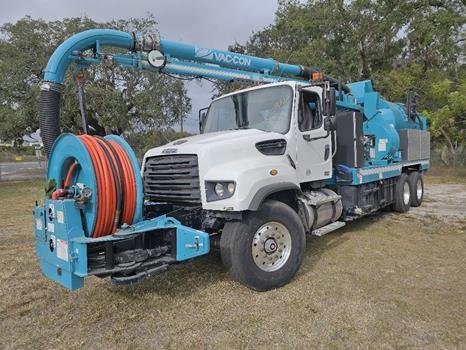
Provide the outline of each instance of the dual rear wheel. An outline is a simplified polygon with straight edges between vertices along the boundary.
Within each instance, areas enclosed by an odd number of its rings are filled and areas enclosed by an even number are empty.
[[[394,211],[403,213],[408,211],[410,207],[417,207],[421,205],[423,199],[424,193],[424,185],[422,175],[419,171],[414,171],[408,174],[404,173],[400,175],[395,185],[395,200],[393,206]]]

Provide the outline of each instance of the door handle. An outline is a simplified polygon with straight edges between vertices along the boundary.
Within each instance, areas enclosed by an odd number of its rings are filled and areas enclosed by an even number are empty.
[[[311,138],[310,134],[303,134],[302,136],[305,141],[309,142],[315,140],[323,139],[328,137],[330,135],[330,131],[326,131],[328,132],[323,136],[322,136]]]

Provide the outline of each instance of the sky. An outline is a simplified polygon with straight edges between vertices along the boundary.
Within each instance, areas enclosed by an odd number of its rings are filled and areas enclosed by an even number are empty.
[[[159,25],[160,34],[164,38],[182,41],[204,47],[219,49],[225,49],[236,41],[242,43],[246,42],[252,33],[259,30],[272,23],[277,6],[276,0],[237,0],[233,1],[219,0],[134,0],[130,1],[114,0],[81,0],[77,1],[63,0],[0,0],[0,23],[13,22],[27,15],[46,20],[55,20],[67,17],[87,16],[97,21],[106,21],[119,18],[142,17],[149,13],[153,13]],[[187,83],[188,93],[192,100],[193,109],[185,124],[187,131],[198,132],[198,110],[209,105],[212,94],[212,85],[205,81],[203,83],[191,82]]]

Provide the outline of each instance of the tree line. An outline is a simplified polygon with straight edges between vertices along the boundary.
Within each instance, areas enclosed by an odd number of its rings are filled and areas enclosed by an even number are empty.
[[[172,130],[173,126],[183,121],[191,110],[191,102],[183,82],[165,75],[126,69],[113,64],[93,66],[85,71],[85,91],[89,124],[95,134],[115,133],[124,134],[133,140],[140,152],[148,148],[155,138],[160,142],[180,135]],[[56,21],[47,21],[25,17],[14,23],[6,23],[0,27],[0,75],[2,79],[0,85],[0,139],[21,141],[23,135],[38,129],[38,113],[39,87],[43,72],[50,56],[58,45],[73,34],[92,28],[110,28],[128,31],[153,32],[157,30],[157,25],[153,15],[138,19],[116,20],[100,24],[89,18],[68,18]],[[69,69],[66,76],[61,113],[61,124],[63,131],[78,133],[83,132],[77,94],[76,71]],[[162,136],[160,130],[165,131]]]

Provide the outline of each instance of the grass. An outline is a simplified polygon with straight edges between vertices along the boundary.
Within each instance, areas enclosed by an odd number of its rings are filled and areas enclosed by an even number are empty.
[[[443,165],[437,165],[432,166],[428,171],[428,176],[425,177],[426,182],[431,184],[450,183],[466,183],[466,167],[462,167],[460,166],[456,168],[447,167]]]
[[[231,280],[224,270],[217,253],[171,268],[168,272],[131,287],[113,287],[107,279],[87,278],[85,288],[73,293],[67,291],[43,277],[38,267],[34,253],[31,209],[35,200],[40,199],[42,183],[38,182],[11,182],[0,184],[0,340],[3,348],[65,348],[69,349],[92,348],[98,349],[119,348],[353,348],[466,348],[466,260],[466,220],[444,221],[433,215],[417,217],[411,215],[386,213],[364,218],[322,238],[309,238],[304,263],[294,281],[282,288],[265,293],[254,292]]]

